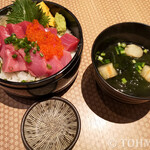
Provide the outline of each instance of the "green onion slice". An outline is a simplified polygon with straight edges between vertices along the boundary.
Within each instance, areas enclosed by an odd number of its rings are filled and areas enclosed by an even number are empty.
[[[106,55],[103,51],[101,54],[101,56],[105,56]]]
[[[36,50],[33,50],[33,54],[36,54]]]
[[[47,64],[47,67],[48,69],[52,69],[52,66],[49,64]]]
[[[44,56],[41,52],[40,55],[42,58]]]
[[[126,84],[127,82],[128,81],[124,78],[121,79],[122,83],[122,84]]]
[[[144,49],[143,52],[146,54],[148,51],[148,49]]]
[[[18,55],[17,54],[13,54],[12,56],[13,58],[17,58]]]

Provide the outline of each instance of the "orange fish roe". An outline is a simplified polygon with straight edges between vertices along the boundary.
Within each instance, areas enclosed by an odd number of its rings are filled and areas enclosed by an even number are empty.
[[[45,31],[43,26],[39,24],[38,20],[33,20],[33,23],[32,23],[27,26],[26,35],[28,39],[28,40],[32,42],[32,41],[37,42],[38,46],[39,44],[40,50],[44,55],[45,59],[48,60],[54,56],[55,55],[60,59],[63,55],[63,50],[64,48],[59,37],[56,35],[51,33],[50,31],[48,32]]]

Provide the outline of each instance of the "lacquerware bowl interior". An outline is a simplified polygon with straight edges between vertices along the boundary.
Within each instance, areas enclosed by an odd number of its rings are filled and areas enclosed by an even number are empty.
[[[77,141],[80,133],[80,117],[77,110],[76,109],[70,102],[65,99],[56,97],[53,97],[52,99],[41,102],[36,103],[31,106],[26,112],[22,120],[21,127],[21,134],[24,145],[25,146],[27,150],[37,149],[44,150],[67,150],[72,149],[74,145]]]
[[[101,52],[107,48],[110,45],[114,44],[118,42],[126,42],[133,43],[139,45],[141,45],[149,49],[150,49],[150,26],[141,23],[133,22],[123,22],[125,23],[121,23],[113,25],[107,28],[98,35],[94,42],[92,49],[91,58],[92,56],[92,61],[95,77],[96,80],[98,84],[102,89],[105,92],[115,99],[119,100],[126,103],[130,103],[134,104],[146,102],[150,100],[150,96],[148,97],[139,97],[133,96],[120,92],[108,84],[103,78],[100,74],[96,66],[95,59],[95,55],[97,50],[100,50]]]
[[[13,82],[1,79],[0,80],[0,87],[1,87],[7,92],[17,96],[26,97],[42,96],[50,93],[54,93],[60,91],[64,89],[72,83],[77,75],[79,64],[80,66],[80,62],[83,46],[83,39],[81,26],[78,20],[72,12],[71,12],[66,8],[58,4],[52,2],[46,1],[44,1],[47,6],[49,7],[52,14],[53,15],[55,15],[56,12],[58,12],[64,16],[66,20],[67,27],[75,37],[76,37],[80,40],[74,57],[72,59],[64,68],[55,74],[51,76],[37,81],[24,83],[20,82]],[[0,10],[0,15],[6,15],[7,13],[10,9],[10,5]],[[40,2],[41,1],[37,0],[37,2]]]

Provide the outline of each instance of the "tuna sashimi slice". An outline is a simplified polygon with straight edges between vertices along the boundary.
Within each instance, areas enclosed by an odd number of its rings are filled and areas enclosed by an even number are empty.
[[[6,28],[8,29],[10,34],[15,33],[18,38],[24,38],[25,36],[25,34],[21,26],[17,24],[7,24]]]
[[[50,28],[45,28],[45,31],[48,32],[50,31],[51,33],[57,35],[57,29],[56,28],[48,27]]]
[[[63,67],[62,63],[61,62],[57,57],[58,56],[54,56],[54,57],[47,61],[47,65],[48,63],[51,67],[52,68],[48,70],[50,70],[49,74],[50,73],[49,75],[52,75],[56,73],[62,69]]]
[[[2,47],[2,39],[0,37],[0,51]]]
[[[32,23],[28,21],[24,21],[17,24],[20,25],[22,28],[24,32],[25,35],[27,27],[27,26]]]
[[[47,67],[46,60],[44,59],[45,58],[40,56],[40,52],[37,51],[35,55],[33,52],[33,48],[31,51],[30,49],[30,59],[33,61],[29,63],[27,61],[26,64],[28,70],[31,74],[32,75],[36,77],[47,77],[49,75],[49,71]]]
[[[72,57],[70,52],[64,50],[63,53],[63,55],[60,60],[61,62],[64,67],[71,61]]]
[[[5,45],[5,49],[3,53],[3,58],[2,56],[3,61],[2,70],[5,72],[10,72],[23,71],[27,71],[27,68],[24,60],[21,56],[14,48],[10,43],[9,45]],[[16,54],[17,56],[18,57],[14,58],[11,56],[13,55]]]
[[[5,44],[4,40],[8,37],[10,36],[9,31],[6,27],[2,26],[0,26],[0,36],[1,44]]]
[[[64,49],[68,51],[73,51],[77,48],[79,41],[79,39],[72,35],[67,33],[66,33],[59,39],[61,39],[63,46],[64,44]]]
[[[6,48],[6,44],[3,44],[1,47],[0,55],[3,59],[4,56],[4,53]]]
[[[23,48],[22,48],[18,50],[18,52],[22,57],[23,58],[24,58],[26,54],[25,53]]]

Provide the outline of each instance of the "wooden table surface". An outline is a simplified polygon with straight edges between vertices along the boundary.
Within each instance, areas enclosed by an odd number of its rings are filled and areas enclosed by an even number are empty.
[[[83,32],[84,44],[82,58],[77,78],[68,91],[62,96],[74,104],[79,112],[81,119],[81,131],[79,139],[73,149],[76,150],[150,150],[150,102],[144,104],[136,105],[123,104],[113,100],[104,95],[98,87],[93,79],[93,76],[91,64],[91,49],[93,42],[99,33],[101,32],[110,25],[122,22],[139,22],[150,25],[150,0],[52,0],[52,1],[62,5],[69,9],[78,19],[81,24]],[[20,135],[20,125],[22,117],[26,110],[30,105],[23,104],[10,97],[0,89],[0,150],[25,150]],[[12,0],[0,0],[0,9],[12,3]]]

